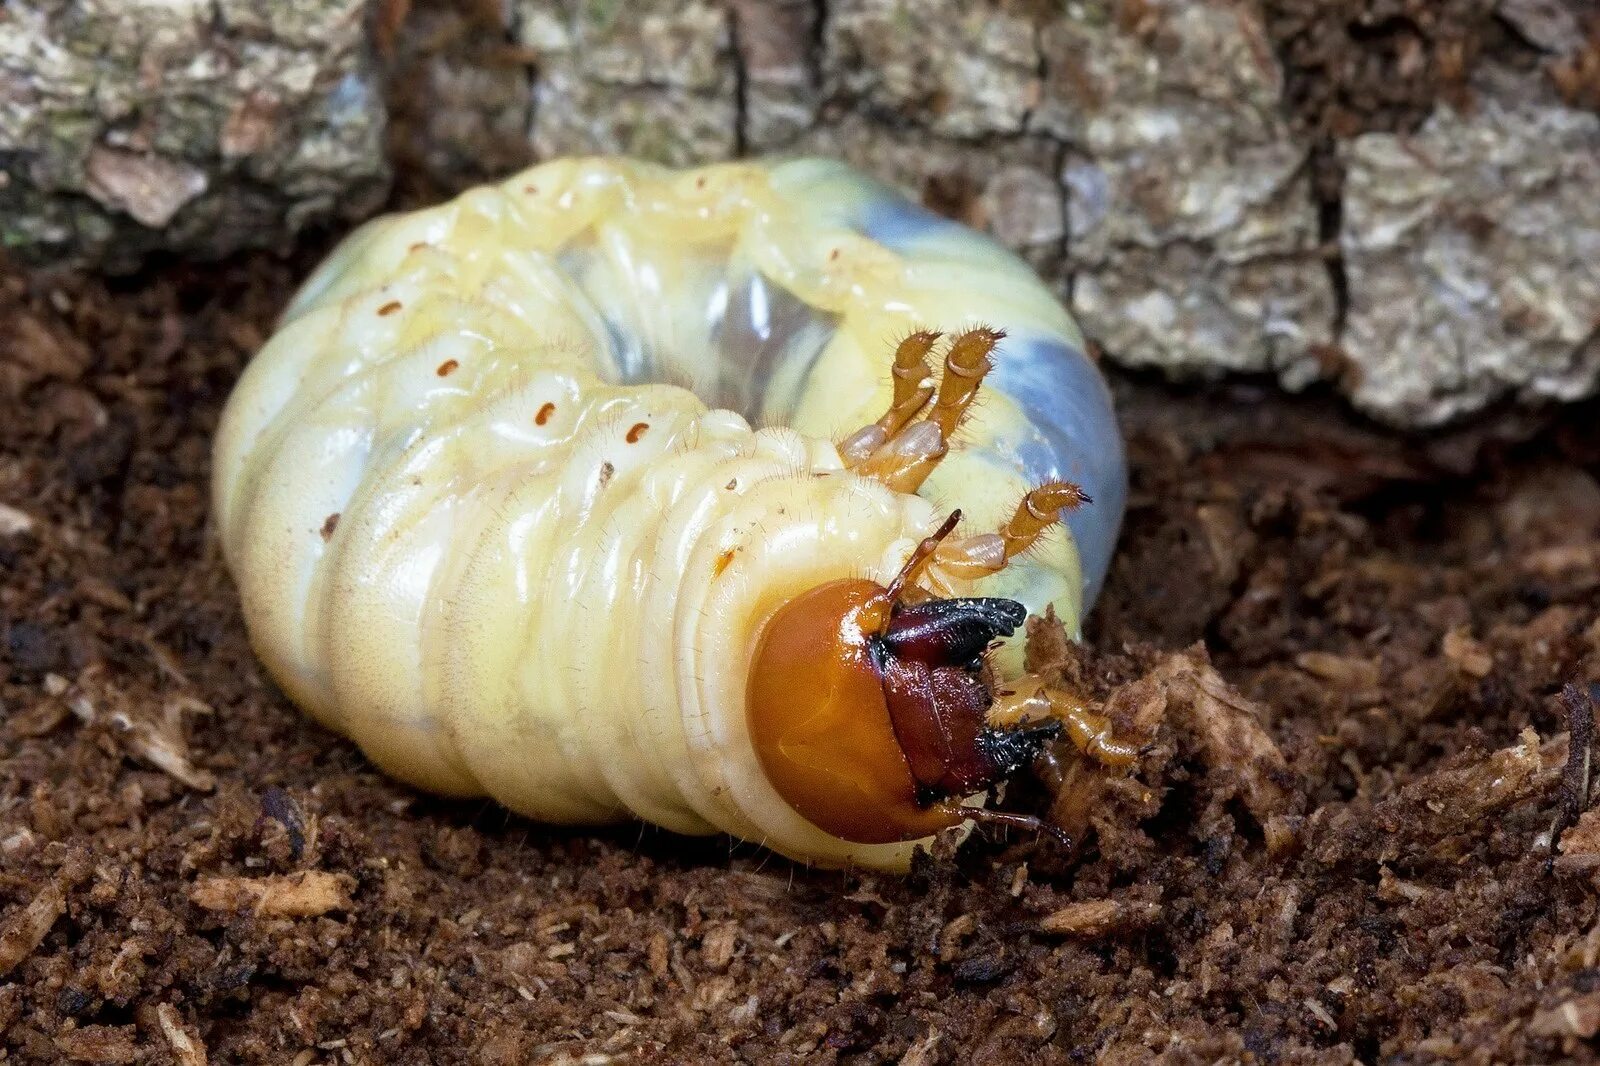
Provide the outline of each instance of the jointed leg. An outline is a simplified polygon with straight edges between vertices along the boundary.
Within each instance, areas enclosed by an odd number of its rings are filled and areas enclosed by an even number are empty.
[[[929,419],[939,427],[945,439],[949,440],[975,398],[982,380],[993,366],[990,354],[1004,336],[1002,331],[978,327],[955,338],[946,354],[943,373],[934,407]]]
[[[915,358],[925,370],[923,358],[932,347],[931,338],[924,348],[921,338],[933,335],[915,334],[902,344],[896,356],[895,401],[884,418],[851,436],[841,446],[841,454],[860,474],[873,477],[897,491],[916,492],[947,452],[951,437],[976,396],[981,380],[991,367],[990,354],[1005,334],[999,331],[979,327],[954,339],[944,359],[944,372],[931,413],[925,421],[909,422],[927,404],[926,384],[918,385],[913,393],[907,381],[915,372],[910,361]]]
[[[936,554],[934,568],[940,578],[972,580],[997,573],[1013,558],[1027,551],[1049,527],[1059,521],[1061,513],[1091,501],[1076,484],[1058,481],[1044,484],[1027,493],[1011,518],[998,532],[945,541]]]
[[[1069,482],[1057,481],[1045,483],[1027,493],[1010,520],[998,533],[1005,545],[1005,558],[1009,560],[1029,549],[1048,527],[1060,521],[1062,510],[1073,510],[1091,501],[1078,485]]]
[[[1031,673],[1005,685],[997,694],[988,714],[986,732],[993,736],[1017,735],[1049,726],[1062,731],[1080,751],[1106,766],[1128,767],[1137,759],[1140,748],[1116,738],[1110,720],[1089,710],[1081,699]],[[1066,482],[1051,482],[1027,492],[1012,516],[998,532],[959,539],[944,539],[936,548],[926,577],[937,592],[952,579],[974,579],[1000,572],[1010,560],[1029,549],[1049,527],[1061,520],[1061,513],[1090,501],[1077,485]]]
[[[958,813],[972,821],[981,829],[1013,828],[1048,836],[1069,852],[1074,848],[1071,836],[1058,827],[1036,816],[1006,811],[999,811],[983,807],[962,807]]]
[[[1026,675],[1016,681],[1007,683],[997,695],[988,715],[989,725],[999,728],[1015,728],[1027,723],[1058,722],[1067,736],[1080,751],[1104,765],[1124,768],[1136,761],[1140,752],[1139,747],[1116,738],[1109,719],[1087,709],[1082,701],[1063,689],[1048,684],[1036,675]]]
[[[896,350],[893,367],[893,397],[888,411],[876,422],[857,431],[838,446],[847,466],[854,467],[869,458],[875,451],[901,432],[912,420],[924,410],[935,392],[927,359],[933,347],[941,337],[940,333],[932,331],[917,331],[901,342]]]

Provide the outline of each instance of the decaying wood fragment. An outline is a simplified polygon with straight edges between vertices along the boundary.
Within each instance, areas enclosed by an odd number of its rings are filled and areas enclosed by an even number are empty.
[[[318,871],[304,871],[287,875],[252,878],[238,877],[212,877],[201,880],[190,893],[191,902],[207,910],[227,912],[250,911],[260,917],[314,917],[336,910],[348,910],[352,905],[351,894],[355,881],[347,875]]]
[[[157,1007],[157,1018],[162,1032],[179,1066],[207,1066],[208,1056],[206,1046],[195,1032],[184,1024],[178,1011],[172,1005],[163,1003]]]
[[[51,884],[41,889],[30,902],[10,916],[0,927],[0,977],[7,975],[39,946],[66,909],[66,895],[59,885]]]
[[[1256,820],[1264,824],[1272,815],[1284,812],[1291,805],[1293,782],[1283,755],[1263,726],[1264,710],[1232,688],[1212,666],[1201,647],[1168,657],[1151,676],[1168,690],[1168,720],[1177,729],[1189,735],[1198,745],[1201,759],[1208,766],[1230,768],[1237,776],[1242,800]]]
[[[1152,752],[1157,758],[1185,754],[1220,776],[1216,802],[1221,803],[1236,794],[1262,827],[1270,827],[1268,838],[1275,852],[1286,850],[1295,843],[1294,821],[1287,817],[1296,804],[1296,783],[1280,750],[1262,724],[1263,710],[1237,692],[1211,666],[1202,647],[1168,656],[1144,677],[1113,690],[1102,709],[1126,740],[1153,744]],[[1079,760],[1068,765],[1054,786],[1051,820],[1075,838],[1082,837],[1093,816],[1114,792],[1154,814],[1155,792],[1130,780],[1119,780]],[[1162,723],[1171,730],[1169,740],[1157,740]]]
[[[98,666],[89,666],[74,683],[68,685],[60,678],[46,685],[48,691],[63,698],[68,709],[86,725],[105,719],[115,728],[121,742],[131,754],[196,791],[212,791],[215,787],[215,779],[211,772],[193,764],[184,735],[182,716],[185,712],[210,714],[212,709],[193,697],[180,695],[165,700],[157,720],[134,708],[130,699],[106,679]]]
[[[1044,932],[1086,938],[1094,938],[1120,929],[1151,924],[1161,916],[1161,908],[1156,902],[1103,898],[1094,900],[1073,902],[1042,918],[1038,927]]]
[[[1530,1032],[1540,1036],[1561,1036],[1589,1038],[1600,1032],[1600,992],[1592,992],[1562,1003],[1555,1007],[1538,1011],[1529,1023]]]
[[[1564,686],[1560,699],[1566,714],[1569,730],[1569,753],[1561,778],[1560,797],[1550,831],[1552,858],[1558,841],[1562,840],[1564,832],[1578,822],[1580,814],[1588,807],[1592,751],[1595,723],[1595,705],[1591,694],[1582,690],[1575,683]]]
[[[1566,733],[1543,742],[1532,729],[1525,729],[1515,744],[1484,755],[1464,755],[1402,787],[1396,793],[1376,802],[1361,800],[1319,808],[1307,821],[1308,851],[1320,865],[1337,866],[1365,855],[1389,863],[1427,858],[1454,862],[1471,849],[1498,816],[1522,803],[1548,796],[1559,780],[1570,750]]]

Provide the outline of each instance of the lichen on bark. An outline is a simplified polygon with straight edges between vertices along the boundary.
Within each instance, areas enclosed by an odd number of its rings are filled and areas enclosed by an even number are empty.
[[[212,258],[246,246],[278,245],[313,222],[361,217],[381,201],[389,176],[382,145],[385,111],[369,40],[365,0],[305,0],[288,5],[259,0],[22,0],[0,12],[0,242],[23,258],[129,270],[154,249]]]

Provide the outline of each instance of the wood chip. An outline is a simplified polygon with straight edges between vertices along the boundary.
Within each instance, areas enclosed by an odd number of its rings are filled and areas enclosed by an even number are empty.
[[[1146,901],[1125,901],[1107,898],[1072,903],[1044,917],[1039,924],[1040,930],[1049,933],[1089,938],[1098,937],[1115,930],[1148,924],[1160,917],[1161,909],[1157,904]]]
[[[55,923],[66,910],[66,896],[59,885],[51,884],[42,889],[27,905],[12,914],[0,928],[0,977],[4,976],[30,955],[43,941]]]
[[[207,1066],[207,1049],[196,1032],[183,1024],[180,1014],[172,1005],[163,1003],[157,1007],[157,1016],[160,1028],[168,1043],[179,1066]]]
[[[314,917],[336,910],[348,910],[352,907],[351,893],[355,882],[349,875],[315,871],[305,871],[288,875],[254,878],[232,877],[213,877],[200,881],[190,893],[191,902],[207,910],[233,912],[248,910],[262,917]]]
[[[1370,844],[1362,843],[1368,833],[1382,833],[1385,841],[1374,857],[1389,862],[1426,854],[1436,858],[1457,859],[1496,814],[1527,801],[1547,796],[1559,780],[1568,756],[1568,737],[1564,733],[1543,744],[1532,729],[1524,729],[1517,744],[1483,755],[1466,752],[1374,804],[1326,805],[1313,814],[1306,826],[1307,850],[1321,866],[1339,866],[1355,860]]]
[[[91,665],[64,694],[67,707],[85,724],[92,724],[104,718],[112,724],[129,752],[192,789],[199,791],[213,791],[216,783],[212,773],[192,764],[181,720],[184,712],[209,713],[210,708],[192,697],[177,696],[164,703],[159,722],[132,708],[132,701],[103,678],[101,669]]]
[[[1592,541],[1584,543],[1559,545],[1531,551],[1518,561],[1520,569],[1548,578],[1576,577],[1581,578],[1600,573],[1600,541]]]
[[[1229,685],[1210,663],[1202,647],[1169,656],[1150,676],[1168,691],[1168,721],[1197,740],[1206,765],[1232,768],[1238,775],[1244,804],[1262,825],[1273,815],[1285,812],[1292,804],[1290,785],[1293,780],[1281,751],[1263,726],[1265,711]]]
[[[80,577],[74,587],[75,594],[82,599],[108,609],[126,612],[132,610],[134,606],[127,596],[109,582],[101,578],[86,575]]]
[[[1539,1036],[1571,1036],[1587,1039],[1600,1033],[1600,991],[1579,996],[1550,1009],[1538,1011],[1529,1022],[1529,1032]]]
[[[1556,869],[1568,872],[1581,872],[1600,868],[1600,810],[1590,810],[1584,812],[1571,827],[1559,836],[1559,854],[1554,861]]]
[[[1516,744],[1493,752],[1480,761],[1457,768],[1436,771],[1401,788],[1398,798],[1415,806],[1452,812],[1455,821],[1465,818],[1483,818],[1544,792],[1559,779],[1561,770],[1567,760],[1568,739],[1564,734],[1545,745],[1531,728],[1524,728]]]
[[[899,1061],[899,1066],[930,1066],[940,1060],[937,1049],[942,1037],[939,1030],[933,1029],[922,1039],[911,1046]]]
[[[21,534],[31,531],[35,524],[35,520],[25,512],[0,502],[0,536],[9,536]]]
[[[1463,626],[1449,629],[1443,638],[1441,648],[1445,658],[1464,674],[1476,678],[1486,677],[1494,669],[1494,660],[1491,652],[1480,642],[1473,638]]]
[[[1376,892],[1379,899],[1391,903],[1409,902],[1414,903],[1419,902],[1432,895],[1428,888],[1405,880],[1395,875],[1386,864],[1379,867],[1379,884]]]
[[[79,380],[93,361],[93,354],[82,339],[58,320],[46,321],[25,312],[8,322],[14,342],[8,345],[7,355],[33,379]]]
[[[135,1026],[88,1025],[59,1035],[54,1040],[55,1046],[67,1060],[103,1064],[126,1064],[136,1062],[140,1056],[135,1040]]]
[[[702,938],[701,947],[702,956],[707,966],[716,971],[725,970],[731,961],[737,944],[737,926],[732,923],[721,923],[712,927]]]
[[[1358,691],[1376,688],[1381,680],[1378,663],[1374,659],[1351,656],[1344,656],[1310,650],[1296,656],[1296,664],[1307,673],[1347,690]]]

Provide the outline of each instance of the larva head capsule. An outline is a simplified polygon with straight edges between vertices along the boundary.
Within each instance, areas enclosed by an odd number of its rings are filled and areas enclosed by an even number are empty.
[[[840,839],[869,844],[914,840],[960,823],[968,812],[958,802],[1017,771],[1058,728],[1053,724],[1016,730],[992,729],[985,721],[993,697],[980,675],[984,651],[996,638],[1009,635],[1027,616],[1021,604],[1005,599],[929,599],[913,604],[896,603],[896,592],[868,580],[846,579],[826,583],[788,601],[764,623],[750,669],[747,711],[756,752],[773,787],[804,818]]]

